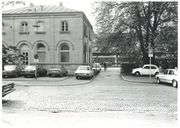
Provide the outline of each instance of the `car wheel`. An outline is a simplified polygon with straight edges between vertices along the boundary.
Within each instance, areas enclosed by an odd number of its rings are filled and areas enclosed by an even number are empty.
[[[135,72],[136,77],[137,76],[140,76],[140,72]]]
[[[161,83],[160,78],[157,78],[157,83],[160,84]]]
[[[155,76],[159,74],[159,72],[157,72],[156,71]]]
[[[173,87],[177,88],[178,83],[176,82],[178,81],[174,80],[172,82]]]
[[[78,75],[77,77],[76,75],[76,79],[79,79]]]

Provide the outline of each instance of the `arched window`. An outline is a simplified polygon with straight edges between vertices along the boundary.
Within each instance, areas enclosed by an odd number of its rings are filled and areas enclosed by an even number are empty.
[[[60,58],[61,62],[69,62],[69,46],[67,44],[63,44],[61,45],[60,46]]]
[[[46,50],[45,46],[41,43],[38,43],[37,46],[37,53],[39,57],[39,62],[44,63],[46,59]]]
[[[29,56],[30,51],[29,50],[29,46],[26,44],[22,44],[20,47],[21,55],[25,56],[24,57],[23,62],[24,65],[28,65],[29,63],[29,58],[30,54]]]
[[[20,31],[21,32],[28,32],[28,23],[26,22],[21,22]]]

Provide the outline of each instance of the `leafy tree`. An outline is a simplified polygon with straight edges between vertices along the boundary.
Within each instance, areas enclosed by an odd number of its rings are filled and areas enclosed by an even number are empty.
[[[152,60],[153,63],[155,63],[155,56],[156,50],[159,44],[160,43],[167,43],[169,42],[159,42],[162,36],[160,36],[165,29],[163,28],[176,28],[177,26],[177,2],[126,2],[128,3],[122,2],[106,2],[102,1],[104,2],[98,2],[94,3],[94,13],[96,17],[97,25],[96,23],[98,33],[101,38],[103,34],[104,35],[111,35],[108,37],[113,37],[113,42],[111,43],[120,44],[119,46],[124,46],[122,47],[118,47],[120,52],[121,51],[125,50],[124,51],[128,52],[128,48],[132,49],[133,52],[135,52],[138,46],[144,63],[149,63],[148,52],[148,48],[152,48],[154,52]],[[175,33],[174,36],[176,38],[172,39],[172,41],[177,42],[177,33]],[[123,38],[125,39],[118,39],[120,38],[124,37]],[[126,35],[125,37],[121,35]],[[176,47],[172,49],[176,49]],[[106,40],[109,42],[111,41]]]
[[[6,46],[2,45],[2,65],[4,69],[4,65],[9,64],[15,64],[22,65],[22,62],[24,58],[24,56],[20,54],[19,48],[18,50],[15,46],[4,47]]]

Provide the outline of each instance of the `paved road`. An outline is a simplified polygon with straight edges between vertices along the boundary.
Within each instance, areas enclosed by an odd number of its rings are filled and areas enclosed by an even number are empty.
[[[137,83],[129,82],[125,81],[120,78],[119,69],[108,69],[106,72],[102,71],[93,81],[85,80],[77,80],[73,77],[60,81],[49,81],[41,79],[42,80],[38,82],[33,80],[25,81],[14,81],[19,84],[16,87],[16,91],[10,94],[3,98],[3,113],[5,118],[9,116],[6,114],[13,113],[36,112],[38,113],[40,111],[54,113],[79,112],[77,113],[86,112],[90,113],[98,112],[102,113],[111,112],[119,113],[122,112],[133,113],[145,115],[149,115],[160,120],[162,117],[164,122],[169,121],[176,121],[177,115],[177,89],[169,86],[163,85],[153,84]],[[82,84],[77,85],[78,81]],[[65,84],[71,85],[66,87]],[[34,83],[39,83],[37,85]],[[27,85],[29,86],[22,86]]]

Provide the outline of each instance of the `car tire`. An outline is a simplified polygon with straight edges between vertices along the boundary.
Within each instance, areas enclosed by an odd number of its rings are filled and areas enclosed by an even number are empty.
[[[157,83],[160,84],[161,84],[160,78],[157,78]]]
[[[135,76],[140,76],[140,72],[135,72]]]
[[[158,75],[159,73],[160,72],[156,72],[154,76]]]
[[[172,83],[173,87],[177,88],[178,84],[176,80],[173,80]]]
[[[77,77],[76,75],[76,79],[79,79],[78,75]]]

